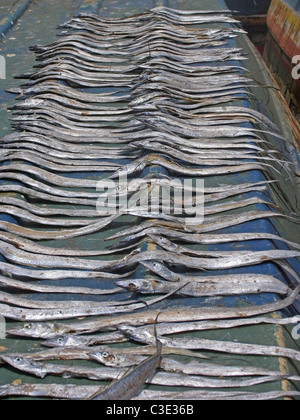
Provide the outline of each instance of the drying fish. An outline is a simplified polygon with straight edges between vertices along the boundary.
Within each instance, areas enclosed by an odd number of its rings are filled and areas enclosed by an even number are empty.
[[[68,160],[62,161],[58,164],[53,162],[54,159],[50,157],[47,159],[42,158],[39,153],[26,151],[22,152],[16,151],[15,154],[13,150],[8,152],[7,152],[5,157],[0,157],[0,162],[26,161],[30,163],[34,162],[36,164],[43,170],[51,171],[61,173],[83,172],[87,173],[89,170],[97,173],[110,172],[114,172],[119,166],[113,163],[110,165],[105,164],[101,165],[99,161],[97,166],[89,161],[85,161],[83,166],[80,166],[80,161],[73,161]],[[101,159],[108,159],[112,160],[121,159],[122,156],[117,156],[114,159],[112,156],[108,156],[105,158],[101,157]],[[130,159],[130,156],[123,156],[123,158],[126,159]]]
[[[213,278],[211,277],[202,277],[199,282],[191,282],[177,293],[178,295],[195,297],[208,296],[219,296],[242,295],[262,293],[275,293],[281,295],[286,295],[288,292],[288,287],[278,280],[274,278],[266,276],[256,276],[234,276],[224,277],[222,276]],[[129,280],[122,282],[117,282],[116,285],[124,288],[130,291],[145,294],[164,294],[176,290],[177,284],[175,284],[158,280]],[[185,283],[180,283],[183,287]]]
[[[153,228],[150,233],[158,234],[156,228],[171,228],[169,232],[175,232],[173,236],[168,234],[165,236],[176,237],[183,240],[185,235],[192,240],[188,242],[205,244],[204,243],[206,235],[193,236],[196,233],[206,233],[233,226],[245,223],[249,221],[275,217],[290,217],[273,212],[262,212],[256,211],[252,212],[248,212],[239,215],[222,217],[206,218],[206,222],[201,227],[187,223],[183,226],[177,223],[161,223],[158,221],[147,221],[137,226],[123,230],[119,233],[107,238],[107,240],[111,240],[126,236],[127,240],[122,243],[122,247],[125,242],[130,242],[132,240],[143,237],[149,233],[149,229]],[[225,242],[232,242],[241,235],[248,235],[246,234],[237,234],[234,236],[229,235],[224,236],[228,238]],[[169,231],[161,229],[161,235]],[[217,242],[206,242],[206,244],[214,244]],[[269,238],[275,240],[274,235]],[[266,239],[266,236],[265,237],[261,237],[261,239]],[[196,238],[200,239],[198,243]],[[254,241],[256,238],[252,236]],[[267,233],[262,235],[269,235]],[[208,238],[211,239],[212,235]],[[242,242],[244,239],[240,239]],[[249,235],[249,240],[251,240]]]
[[[140,68],[146,69],[150,69],[154,70],[156,69],[161,70],[168,71],[184,75],[184,76],[204,74],[207,75],[221,74],[232,73],[238,73],[242,72],[247,75],[248,71],[246,68],[240,66],[222,65],[224,66],[219,65],[213,66],[206,65],[196,66],[188,66],[178,63],[172,61],[166,58],[162,59],[154,58],[151,57],[147,62],[139,65]]]
[[[37,166],[21,164],[14,164],[6,165],[2,167],[3,176],[6,172],[14,171],[32,175],[42,180],[57,186],[64,187],[79,188],[81,187],[90,189],[97,188],[98,181],[85,179],[80,179],[72,180],[72,179],[56,175],[40,168]]]
[[[5,385],[0,387],[0,397],[3,398],[11,396],[41,397],[46,397],[58,399],[64,399],[77,400],[88,399],[92,394],[96,392],[97,388],[94,384],[94,386],[89,385],[85,386],[65,385],[54,384],[48,385],[50,384],[24,384],[22,385]]]
[[[224,392],[202,391],[197,390],[197,391],[176,392],[152,391],[143,391],[139,396],[133,400],[147,400],[152,401],[159,400],[157,401],[169,400],[186,400],[217,401],[259,401],[280,400],[284,398],[292,399],[300,396],[300,393],[297,391],[276,391],[256,393],[252,392]]]
[[[120,288],[107,289],[93,288],[79,287],[65,286],[65,287],[34,284],[22,281],[15,280],[6,277],[0,276],[0,285],[19,290],[35,292],[40,293],[48,293],[69,294],[90,295],[94,295],[98,296],[103,295],[110,295],[119,293],[123,290]]]
[[[145,115],[145,121],[147,121],[147,124],[152,125],[155,127],[159,127],[160,124],[164,123],[168,126],[172,127],[176,127],[177,133],[187,136],[191,137],[200,138],[211,138],[226,137],[233,138],[238,137],[251,136],[255,138],[260,138],[257,133],[267,134],[284,141],[288,141],[276,132],[271,132],[265,131],[249,128],[245,128],[226,125],[226,121],[224,121],[225,124],[221,127],[212,127],[206,128],[196,123],[195,119],[187,123],[175,117],[160,115],[155,116]],[[138,118],[143,119],[142,115]],[[195,129],[198,125],[198,130]]]
[[[125,166],[109,177],[111,179],[115,179],[121,176],[128,176],[144,170],[147,166],[154,165],[159,165],[167,169],[172,172],[183,175],[196,177],[217,175],[221,175],[237,173],[253,170],[258,170],[266,172],[266,168],[271,166],[265,164],[236,162],[233,167],[228,161],[222,160],[211,162],[212,168],[208,167],[209,168],[198,169],[191,166],[182,166],[175,162],[168,160],[161,156],[152,154],[141,158]]]
[[[195,339],[178,339],[164,338],[159,336],[159,340],[161,340],[162,344],[171,347],[173,346],[181,348],[185,348],[195,350],[202,350],[227,353],[233,354],[252,355],[283,357],[289,358],[293,360],[300,361],[300,352],[293,349],[271,346],[266,346],[249,344],[245,344],[233,342],[219,341]],[[120,326],[119,330],[130,337],[131,339],[153,345],[155,342],[155,337],[147,332],[146,334],[141,331],[137,332],[134,327]]]
[[[45,255],[41,258],[40,255],[21,250],[11,244],[6,242],[0,241],[0,251],[3,256],[8,260],[20,265],[25,266],[29,266],[39,268],[60,268],[80,270],[87,270],[91,271],[96,270],[100,270],[104,268],[107,268],[111,265],[116,264],[119,260],[111,261],[106,261],[81,259],[68,257],[61,257],[57,256]],[[135,253],[138,251],[134,251],[134,255]]]
[[[283,375],[281,376],[266,376],[245,380],[227,380],[209,379],[199,376],[189,376],[181,374],[162,372],[152,375],[160,363],[161,353],[161,348],[159,347],[156,355],[148,359],[120,379],[120,377],[127,372],[123,369],[104,368],[98,369],[94,369],[94,374],[90,368],[80,368],[48,364],[43,364],[25,359],[18,355],[14,356],[2,356],[4,360],[18,370],[29,373],[42,378],[50,374],[68,377],[87,377],[94,380],[107,380],[112,379],[117,381],[108,387],[99,389],[90,399],[108,399],[112,398],[117,399],[128,399],[139,393],[146,383],[164,386],[179,386],[199,388],[203,387],[212,388],[237,388],[257,385],[263,383],[273,382],[281,379]],[[300,377],[290,377],[291,380],[299,381]],[[124,388],[124,380],[127,387],[128,388]]]
[[[187,162],[191,164],[202,166],[209,165],[218,165],[222,163],[230,165],[242,164],[243,162],[238,160],[234,161],[230,161],[229,159],[234,159],[234,158],[243,160],[247,159],[256,160],[271,161],[288,165],[291,165],[291,163],[287,161],[283,161],[277,158],[265,156],[261,156],[255,155],[250,152],[227,152],[224,158],[224,151],[222,156],[222,152],[210,152],[205,151],[202,155],[200,152],[193,155],[184,153],[183,152],[157,142],[153,142],[143,141],[144,142],[139,142],[139,146],[147,150],[154,152],[160,149],[162,154],[170,156],[177,159],[181,161]],[[219,162],[215,161],[219,159]]]
[[[297,305],[300,288],[298,275],[290,264],[300,257],[300,245],[277,235],[253,228],[249,233],[217,233],[222,230],[265,219],[282,218],[294,225],[299,224],[299,216],[285,194],[285,186],[293,184],[294,165],[286,156],[288,141],[273,121],[261,112],[243,106],[243,100],[257,100],[256,89],[263,89],[242,66],[232,64],[233,60],[245,61],[247,57],[233,38],[244,32],[230,14],[221,10],[183,11],[160,7],[144,13],[120,19],[111,19],[84,13],[63,25],[66,30],[53,44],[31,48],[39,61],[33,72],[21,75],[28,85],[10,90],[20,96],[13,108],[12,125],[15,131],[3,138],[0,156],[3,170],[0,176],[0,212],[9,217],[0,222],[0,251],[2,258],[0,269],[0,314],[21,323],[8,331],[10,335],[45,340],[41,343],[54,349],[24,354],[5,354],[0,360],[20,372],[42,378],[52,374],[64,379],[83,378],[100,382],[94,386],[26,385],[0,387],[0,397],[13,395],[76,399],[168,398],[217,399],[270,399],[300,395],[296,392],[284,391],[258,394],[235,389],[285,381],[298,382],[300,378],[286,372],[252,367],[247,356],[274,357],[300,361],[299,352],[291,348],[199,339],[198,331],[234,332],[242,326],[292,326],[298,318],[278,318],[275,313]],[[178,214],[179,200],[170,196],[174,211],[168,214],[147,207],[153,192],[160,196],[156,204],[163,207],[166,201],[159,194],[176,183],[182,191],[183,185],[173,174],[190,178],[209,177],[206,188],[188,186],[189,193],[203,193],[204,220],[195,221],[190,203]],[[248,295],[256,293],[271,293],[279,296],[268,304],[228,307],[182,306],[161,310],[160,302],[175,295],[191,297]],[[113,214],[109,208],[99,214],[96,207],[99,198],[108,200],[107,177],[111,174],[111,180],[123,175],[133,178],[125,185],[121,183],[116,189],[119,199],[127,198],[136,203]],[[279,266],[283,279],[260,274],[217,274],[214,270],[228,270],[262,264],[269,261]],[[107,249],[102,245],[95,250],[69,245],[74,238],[84,239],[102,231],[106,240],[124,239]],[[246,357],[244,367],[195,362],[214,354],[227,358],[232,355]],[[236,183],[235,175],[257,170],[268,181]],[[198,392],[141,391],[148,384],[167,387],[196,388]],[[155,295],[144,300],[132,300],[126,291]],[[256,240],[261,248],[245,250],[240,243]],[[233,252],[220,250],[219,245],[229,243],[241,249]],[[275,191],[287,204],[282,210],[272,196]],[[160,277],[142,279],[147,269]],[[266,248],[264,240],[274,241],[275,249]],[[104,93],[89,93],[89,88],[105,89]],[[114,381],[110,386],[101,388],[101,381]],[[137,177],[147,167],[150,175]],[[136,201],[145,192],[145,203]],[[124,347],[107,345],[127,342]],[[218,388],[228,388],[228,392],[216,392]],[[64,241],[61,250],[55,241]],[[278,242],[291,249],[280,249]],[[83,367],[73,361],[84,360]],[[215,247],[206,251],[201,245]],[[143,346],[131,346],[130,340]],[[73,363],[58,364],[59,360]]]
[[[70,366],[53,364],[42,364],[42,363],[27,359],[23,359],[21,355],[16,355],[12,356],[8,355],[4,355],[2,358],[3,361],[18,370],[22,372],[28,373],[43,379],[48,375],[61,376],[65,379],[74,378],[87,378],[87,379],[100,381],[115,378],[119,375],[126,372],[121,370],[116,371],[113,369],[94,368],[96,367]]]
[[[83,217],[92,218],[99,217],[99,212],[95,210],[90,210],[86,209],[79,211],[70,209],[53,207],[47,206],[41,206],[35,205],[22,199],[22,200],[17,198],[11,197],[0,198],[0,204],[2,205],[6,204],[12,206],[19,207],[33,214],[41,216],[54,216],[61,215],[59,216],[79,217]]]
[[[24,239],[12,234],[4,232],[0,232],[0,240],[7,242],[15,246],[19,249],[36,254],[61,256],[74,257],[85,257],[100,256],[109,255],[131,249],[135,247],[135,245],[130,246],[125,248],[121,250],[101,250],[97,251],[89,250],[76,250],[60,248],[56,248],[39,245],[36,244],[32,241]]]
[[[76,198],[72,197],[64,197],[59,195],[59,190],[55,190],[58,192],[58,195],[53,194],[53,195],[34,190],[34,189],[23,187],[21,185],[13,184],[6,185],[0,185],[0,193],[18,193],[23,196],[36,198],[51,202],[70,205],[75,204],[85,206],[89,206],[95,208],[96,204],[96,200],[92,200]],[[19,179],[25,180],[22,176],[18,177],[16,173],[16,177],[12,179],[21,180]],[[31,178],[27,177],[28,185],[30,185],[30,179]]]
[[[167,372],[179,373],[183,373],[187,375],[195,375],[215,377],[220,377],[220,372],[222,372],[222,377],[265,376],[271,376],[286,377],[281,371],[271,371],[267,369],[253,367],[223,366],[212,364],[191,362],[193,363],[181,363],[175,360],[167,358],[162,358],[160,365],[161,369]],[[103,364],[108,367],[119,367],[117,368],[135,366],[147,358],[144,356],[119,354],[111,352],[112,353],[103,352],[101,353],[91,353],[91,358]]]
[[[157,331],[160,336],[180,334],[187,332],[206,331],[228,329],[245,326],[262,325],[279,325],[283,326],[288,325],[293,325],[297,322],[297,318],[300,322],[300,317],[288,318],[257,317],[259,318],[237,319],[229,320],[189,322],[169,323],[161,323],[157,324]],[[130,340],[120,332],[112,332],[99,335],[81,336],[77,336],[69,335],[47,340],[42,344],[48,347],[69,347],[73,348],[78,347],[82,348],[101,344],[112,343],[121,343]],[[120,356],[115,353],[108,353],[104,350],[103,354],[108,356],[106,357],[101,354],[103,358],[103,363],[109,365],[115,361]],[[146,333],[152,333],[153,329],[153,325],[137,327],[137,330]],[[116,358],[112,357],[109,355],[116,356]]]
[[[143,391],[135,400],[173,400],[222,400],[254,400],[274,400],[278,399],[299,397],[300,393],[296,391],[278,391],[262,393],[228,392],[198,391],[175,392],[161,391]],[[72,385],[50,384],[24,384],[22,385],[4,385],[0,387],[0,397],[3,398],[13,396],[43,398],[47,397],[51,398],[69,400],[85,400],[90,398],[100,388],[94,385],[79,386]]]
[[[64,300],[58,302],[54,301],[31,300],[20,297],[3,292],[0,292],[0,302],[24,308],[35,309],[56,309],[61,310],[62,306],[67,310],[74,308],[85,308],[89,307],[94,308],[99,307],[99,305],[106,307],[107,306],[121,306],[125,303],[129,305],[133,304],[137,301],[128,301],[124,302],[117,301],[101,302],[91,301],[93,300],[85,301],[76,301],[74,300],[70,301]]]
[[[135,314],[118,316],[96,320],[91,320],[70,324],[49,323],[45,324],[36,323],[23,325],[9,330],[8,333],[16,336],[52,338],[71,333],[82,334],[89,334],[101,331],[105,331],[109,328],[117,328],[123,325],[129,324],[137,327],[156,323],[157,315],[160,314],[158,323],[205,321],[213,320],[240,319],[249,318],[254,316],[263,315],[284,309],[292,305],[300,291],[300,285],[294,291],[290,292],[288,298],[269,304],[237,308],[221,308],[215,307],[193,308],[179,307],[174,310],[167,310],[163,312],[160,310],[148,311]]]
[[[154,374],[156,370],[160,366],[162,349],[163,347],[160,341],[157,341],[157,349],[156,354],[142,362],[132,371],[129,372],[119,380],[113,383],[103,390],[93,395],[92,399],[95,400],[128,400],[139,394],[145,385],[145,384]]]
[[[53,138],[46,136],[36,134],[28,133],[17,133],[9,135],[3,138],[3,142],[7,147],[11,144],[16,144],[29,142],[34,143],[57,150],[69,153],[76,154],[81,154],[80,159],[82,159],[82,154],[84,151],[88,155],[95,155],[95,159],[99,155],[106,154],[110,154],[117,153],[118,149],[112,145],[112,147],[109,147],[102,145],[95,146],[87,145],[82,146],[82,145],[70,142],[62,142]],[[123,145],[121,153],[124,153],[124,150],[129,150],[129,146]]]
[[[52,231],[40,231],[22,227],[13,223],[5,222],[0,221],[0,226],[3,230],[20,236],[26,238],[30,239],[41,240],[62,239],[73,238],[86,235],[92,233],[99,232],[111,224],[115,220],[119,217],[119,214],[115,214],[112,216],[108,216],[102,221],[90,224],[81,228],[75,229]],[[9,256],[11,247],[6,247]],[[4,253],[4,247],[3,250]]]
[[[148,236],[150,237],[152,241],[162,248],[170,252],[177,252],[183,254],[187,254],[191,256],[197,256],[204,257],[202,256],[211,257],[231,257],[237,254],[233,251],[228,252],[224,251],[199,251],[175,244],[162,236],[157,237],[157,236],[149,234]],[[294,243],[290,243],[295,249],[300,249],[299,244]],[[244,251],[245,256],[250,251]],[[239,251],[240,255],[243,255],[243,251]]]
[[[148,359],[146,356],[142,356],[131,354],[127,355],[123,354],[117,354],[105,352],[96,352],[90,354],[90,358],[102,364],[107,367],[115,367],[119,368],[130,367],[138,365]],[[161,360],[161,364],[163,363]]]
[[[120,278],[125,278],[133,274],[136,271],[132,271],[129,273],[121,274],[117,274],[95,271],[88,271],[60,270],[43,270],[31,269],[20,267],[16,265],[9,264],[5,262],[1,262],[0,271],[7,276],[10,277],[14,276],[14,277],[33,280],[54,280],[77,279],[96,279],[100,281],[103,279],[112,279],[116,280]]]
[[[44,351],[33,353],[24,353],[21,355],[23,359],[27,359],[37,361],[66,360],[91,360],[91,353],[96,352],[113,352],[118,355],[152,356],[156,350],[156,346],[147,346],[137,347],[137,346],[125,348],[113,348],[105,346],[97,346],[92,349],[88,348],[56,348]],[[162,354],[167,356],[174,355],[188,357],[198,360],[199,359],[208,359],[198,352],[164,347],[162,350]],[[33,324],[26,324],[28,330],[31,326],[34,330]]]
[[[217,141],[201,139],[201,141],[194,141],[185,139],[181,137],[176,136],[166,133],[153,132],[146,135],[148,142],[155,142],[158,138],[160,144],[166,144],[170,146],[175,146],[184,151],[186,150],[193,150],[193,154],[204,153],[208,152],[212,149],[222,149],[226,144],[226,148],[231,149],[249,149],[261,152],[265,152],[262,148],[253,144],[248,143],[247,140],[241,139],[234,139],[226,141],[226,143],[220,140]],[[137,147],[144,144],[140,141],[135,141],[132,146]],[[260,144],[264,142],[259,140],[254,141],[254,139],[252,143]]]
[[[44,82],[36,86],[29,87],[25,89],[18,88],[10,89],[9,92],[11,93],[18,94],[22,97],[29,97],[30,95],[51,94],[57,94],[62,102],[65,103],[65,98],[72,100],[79,101],[85,108],[86,104],[85,103],[89,104],[102,103],[102,104],[109,103],[119,103],[131,99],[131,96],[127,94],[120,95],[120,92],[111,95],[105,94],[92,94],[84,92],[79,92],[74,88],[67,86],[62,86],[59,82],[52,81],[48,83]]]
[[[104,261],[88,260],[81,260],[77,258],[59,257],[45,256],[41,259],[37,254],[33,254],[20,250],[5,242],[0,241],[0,247],[2,255],[9,260],[22,265],[28,265],[34,267],[57,268],[96,270],[117,270],[121,268],[133,266],[142,263],[157,274],[159,274],[163,266],[153,261],[163,261],[168,263],[200,270],[223,270],[231,268],[244,267],[258,264],[269,261],[274,261],[284,259],[290,259],[300,257],[299,251],[274,250],[250,252],[246,253],[237,251],[232,253],[230,257],[226,256],[213,259],[190,257],[181,255],[173,252],[161,251],[148,251],[141,253],[138,249],[133,251],[132,253],[121,260]]]
[[[142,255],[129,257],[128,261],[132,264],[135,259],[147,264],[148,268],[152,271],[156,272],[156,262],[152,261],[163,261],[170,264],[201,270],[219,270],[241,267],[245,267],[262,263],[269,261],[274,261],[282,259],[299,258],[300,256],[300,251],[271,250],[267,251],[250,252],[246,253],[237,251],[232,257],[227,257],[212,259],[197,258],[179,255],[180,254],[161,251],[145,251]]]
[[[71,220],[61,219],[51,219],[43,217],[36,216],[29,212],[16,207],[10,206],[0,205],[0,212],[4,214],[8,214],[17,218],[34,223],[34,224],[38,224],[46,226],[62,226],[67,227],[82,226],[86,226],[92,223],[92,221],[88,219],[79,219],[75,220],[75,219]]]
[[[43,346],[58,349],[56,348],[86,349],[89,347],[97,345],[112,344],[128,342],[130,340],[119,332],[111,332],[113,333],[101,334],[103,336],[97,335],[84,335],[86,336],[71,335],[71,334],[53,338],[54,339],[50,338],[44,341],[43,342]],[[102,352],[102,351],[98,354],[108,354],[106,351]]]
[[[95,306],[89,305],[81,307],[76,306],[67,308],[64,305],[55,309],[34,309],[16,308],[6,305],[0,304],[0,314],[6,318],[21,321],[41,321],[58,320],[75,318],[89,316],[93,316],[106,315],[110,314],[131,312],[135,310],[141,309],[157,303],[169,297],[175,293],[173,291],[172,294],[146,302],[119,306],[100,306],[99,304]]]
[[[75,152],[61,151],[36,144],[36,142],[22,142],[22,146],[20,143],[13,143],[6,145],[7,151],[0,155],[5,156],[6,160],[26,160],[31,162],[37,159],[41,165],[60,172],[64,172],[64,164],[66,167],[66,171],[71,169],[83,171],[85,170],[79,166],[82,165],[86,168],[88,166],[92,169],[105,172],[106,169],[110,170],[110,167],[116,167],[114,163],[104,161],[108,159],[112,160],[119,159],[130,159],[135,157],[139,157],[139,154],[133,154],[131,149],[127,155],[125,149],[122,155],[120,150],[113,155],[111,150],[103,151],[99,150],[97,154],[93,153],[85,155],[85,159],[83,161],[81,156]],[[61,164],[61,166],[57,165],[52,165],[52,168],[50,162]],[[102,160],[101,165],[98,160]]]
[[[131,242],[141,237],[152,235],[156,237],[159,235],[159,242],[163,241],[166,245],[165,238],[171,238],[183,242],[201,245],[212,245],[238,242],[242,242],[258,240],[269,240],[282,242],[295,249],[300,249],[300,244],[288,241],[280,236],[268,233],[263,233],[259,232],[251,233],[227,234],[217,234],[213,235],[205,234],[199,234],[187,233],[162,227],[152,228],[148,228],[140,234],[129,236],[115,247],[128,245]],[[117,239],[116,235],[106,239],[108,240]]]

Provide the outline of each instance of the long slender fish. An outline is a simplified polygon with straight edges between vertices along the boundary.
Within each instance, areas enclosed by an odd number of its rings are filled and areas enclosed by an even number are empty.
[[[180,307],[176,309],[161,312],[161,310],[148,311],[136,314],[117,316],[113,318],[103,318],[96,320],[90,320],[71,324],[47,323],[47,325],[38,323],[33,323],[24,325],[10,329],[8,333],[19,336],[28,337],[35,337],[52,338],[70,333],[85,334],[89,334],[107,330],[107,328],[117,328],[122,325],[129,325],[138,327],[147,325],[154,324],[158,314],[160,313],[159,320],[160,323],[193,322],[216,320],[237,319],[242,319],[249,318],[254,316],[263,315],[284,309],[292,305],[298,296],[300,289],[299,285],[286,299],[277,301],[270,304],[238,308],[219,308],[215,307],[193,308]]]
[[[274,400],[284,398],[295,398],[300,396],[300,392],[294,391],[279,391],[264,393],[229,392],[224,392],[204,391],[199,390],[195,391],[178,392],[158,391],[143,391],[135,400],[175,400],[179,399],[194,400],[251,400]],[[24,384],[22,385],[4,385],[0,387],[0,397],[4,398],[13,396],[18,397],[52,398],[70,400],[85,400],[90,398],[100,388],[94,385],[76,385],[46,384]]]
[[[19,290],[28,291],[39,293],[50,294],[57,293],[62,294],[66,294],[93,295],[108,295],[120,293],[122,289],[120,288],[105,289],[97,288],[78,287],[64,286],[52,286],[35,284],[22,281],[16,280],[2,276],[0,276],[0,285]]]
[[[258,240],[268,240],[282,242],[295,249],[300,249],[300,247],[298,243],[288,241],[280,236],[268,233],[263,233],[259,232],[251,233],[227,234],[217,234],[213,235],[209,234],[197,234],[181,232],[179,231],[161,227],[153,228],[149,227],[140,233],[134,234],[121,241],[116,247],[122,247],[127,245],[131,242],[146,236],[159,236],[164,242],[166,238],[171,238],[178,241],[185,242],[188,244],[209,245],[223,244],[237,242],[244,242]],[[107,238],[109,240],[118,239],[114,236]]]
[[[157,325],[157,330],[159,335],[171,335],[179,333],[228,329],[244,326],[257,325],[292,325],[296,323],[297,317],[284,319],[264,317],[258,317],[260,318],[238,319],[232,320],[210,321],[189,322],[173,323],[163,323]],[[44,341],[43,344],[44,346],[57,348],[58,347],[84,348],[96,345],[109,343],[112,344],[125,342],[129,340],[120,332],[112,332],[99,335],[81,336],[68,335]],[[105,351],[101,353],[103,359],[103,363],[108,365],[114,362],[114,357],[111,358],[108,356],[116,354]],[[153,330],[153,325],[138,327],[138,330],[151,333]],[[107,358],[102,355],[108,355]]]
[[[116,379],[111,385],[105,388],[101,387],[99,391],[89,399],[98,400],[128,400],[139,394],[146,383],[163,386],[179,386],[199,388],[203,387],[212,388],[229,388],[253,386],[263,383],[273,382],[285,378],[295,381],[299,381],[300,377],[290,377],[287,375],[270,375],[251,379],[241,380],[232,380],[208,379],[203,376],[187,375],[174,373],[162,372],[153,375],[161,361],[161,345],[158,345],[157,353],[144,361],[135,368],[120,379],[116,378],[127,372],[123,369],[104,368],[91,370],[91,368],[83,367],[71,367],[49,364],[44,364],[25,359],[18,355],[14,356],[5,355],[1,358],[7,363],[21,371],[29,373],[42,378],[50,374],[67,377],[87,377],[93,380],[101,380]]]
[[[44,321],[68,319],[89,316],[95,316],[130,312],[150,306],[159,302],[173,295],[174,291],[171,294],[163,297],[154,299],[150,301],[140,303],[126,304],[114,306],[94,305],[96,306],[91,305],[83,306],[66,307],[65,303],[62,303],[62,306],[55,309],[36,309],[16,308],[8,305],[0,304],[0,314],[6,318],[24,322],[25,321]]]
[[[139,396],[133,400],[147,400],[151,401],[158,400],[190,400],[213,401],[261,401],[280,400],[283,398],[287,398],[292,399],[300,396],[300,393],[297,391],[276,391],[256,393],[254,392],[223,392],[201,391],[197,390],[197,391],[176,392],[152,391],[143,391]]]
[[[161,355],[163,346],[158,339],[157,346],[157,350],[156,354],[142,362],[133,370],[129,372],[121,379],[113,383],[109,386],[92,397],[93,400],[129,400],[136,396],[140,393],[148,379],[152,377],[154,373],[159,366],[161,361]]]
[[[230,276],[229,277],[201,278],[199,282],[191,282],[177,293],[182,296],[200,297],[203,296],[221,296],[240,295],[266,293],[274,293],[282,295],[286,295],[288,291],[288,287],[278,280],[272,277],[268,278],[263,276],[252,276]],[[117,286],[122,287],[130,291],[145,294],[164,294],[170,292],[175,289],[178,283],[172,283],[156,280],[149,280],[132,280],[116,282]]]
[[[234,354],[267,356],[282,357],[289,358],[296,361],[300,361],[300,352],[294,349],[271,346],[267,346],[232,342],[196,339],[181,339],[165,338],[158,336],[163,345],[170,347],[174,346],[180,348],[186,348],[190,350],[203,350],[217,352]],[[151,334],[140,331],[133,327],[121,326],[118,329],[134,340],[153,345],[155,342],[155,337]]]
[[[216,377],[220,377],[220,371],[222,371],[222,377],[230,377],[263,376],[275,376],[284,377],[286,375],[279,371],[271,371],[265,368],[230,366],[222,366],[215,364],[200,363],[194,362],[186,363],[182,363],[172,359],[166,358],[162,358],[160,366],[161,369],[167,372],[182,373],[189,375],[195,375]],[[144,356],[119,354],[104,352],[99,353],[91,353],[91,358],[99,362],[108,367],[126,367],[135,366],[147,358]]]
[[[115,274],[106,272],[92,271],[86,271],[68,270],[64,269],[58,270],[51,269],[47,270],[30,269],[18,266],[14,264],[10,264],[5,262],[1,262],[0,268],[0,272],[9,277],[15,277],[28,280],[54,280],[79,279],[96,279],[99,281],[108,279],[112,279],[116,280],[121,278],[125,278],[135,273],[135,270],[128,273],[122,274]]]

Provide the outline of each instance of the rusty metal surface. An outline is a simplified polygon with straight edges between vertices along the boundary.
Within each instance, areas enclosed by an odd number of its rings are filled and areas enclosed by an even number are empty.
[[[264,59],[271,70],[277,83],[280,87],[285,99],[296,118],[293,125],[299,131],[298,123],[300,120],[300,79],[297,80],[292,77],[293,66],[292,61],[293,57],[300,55],[300,15],[298,11],[292,7],[293,2],[286,2],[279,0],[273,0],[267,18],[267,22],[269,30],[264,51]],[[299,147],[299,136],[297,133],[296,138]],[[293,120],[293,116],[290,116],[290,120]]]
[[[285,2],[281,0],[273,0],[270,7],[268,15],[267,20],[268,25],[273,36],[277,41],[281,48],[290,59],[297,55],[300,55],[300,17],[299,13]]]

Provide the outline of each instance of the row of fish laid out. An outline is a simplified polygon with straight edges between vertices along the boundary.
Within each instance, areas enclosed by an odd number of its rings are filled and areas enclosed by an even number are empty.
[[[299,392],[291,390],[259,394],[251,391],[253,386],[284,381],[297,384],[300,378],[292,372],[253,367],[250,356],[285,358],[295,364],[300,362],[300,352],[276,346],[199,338],[202,332],[230,330],[233,337],[241,327],[293,326],[296,318],[273,318],[274,313],[291,307],[298,298],[300,278],[290,262],[300,257],[300,245],[276,234],[261,231],[259,221],[282,219],[297,229],[300,220],[296,210],[287,211],[274,200],[274,194],[282,193],[282,181],[293,184],[294,168],[283,152],[289,143],[271,119],[257,109],[244,107],[245,100],[255,103],[255,91],[260,87],[243,66],[247,58],[242,50],[231,45],[242,32],[236,19],[224,11],[183,12],[167,8],[157,8],[141,15],[114,21],[85,13],[63,25],[64,33],[51,45],[33,47],[38,63],[33,73],[20,75],[27,84],[9,91],[18,95],[11,120],[14,131],[2,140],[0,200],[0,250],[3,260],[0,264],[0,315],[19,323],[8,330],[11,336],[42,340],[41,344],[53,348],[39,353],[0,354],[3,365],[42,379],[48,375],[92,380],[88,386],[31,384],[0,386],[0,397],[21,396],[79,399],[189,399],[271,399],[300,396]],[[221,301],[223,297],[257,296],[268,296],[264,304],[239,307],[239,300],[230,308],[207,303]],[[192,199],[182,208],[182,195],[165,196],[162,192],[173,187],[185,190]],[[278,274],[257,274],[257,268],[267,263],[278,268]],[[195,217],[193,196],[201,196],[202,215],[197,222]],[[258,226],[247,233],[236,233],[236,229],[250,222]],[[250,171],[260,171],[262,178],[253,182],[246,177]],[[167,391],[144,390],[145,384],[168,387]],[[205,184],[184,183],[183,179],[205,178]],[[135,347],[121,348],[107,345],[134,342]],[[230,359],[232,355],[243,356],[243,366]],[[171,392],[169,387],[182,387],[183,393]],[[248,250],[254,240],[260,244],[255,250]],[[91,366],[76,364],[79,360],[91,361]],[[242,183],[235,177],[243,173],[246,180]],[[99,385],[109,380],[114,381],[107,388]],[[224,356],[228,363],[220,368]]]

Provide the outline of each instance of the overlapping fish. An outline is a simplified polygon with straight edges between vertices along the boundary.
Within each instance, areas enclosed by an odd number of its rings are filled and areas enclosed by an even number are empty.
[[[244,33],[230,13],[223,11],[180,11],[164,7],[158,7],[141,15],[112,20],[89,14],[82,14],[63,25],[64,34],[52,45],[32,47],[38,61],[34,72],[21,75],[27,84],[9,91],[20,96],[11,110],[14,131],[1,140],[0,213],[6,216],[0,222],[0,316],[19,322],[7,331],[12,336],[43,340],[42,344],[53,349],[38,353],[18,354],[8,352],[0,357],[4,365],[39,378],[49,375],[65,378],[84,378],[92,381],[90,386],[32,384],[0,386],[0,397],[21,396],[73,399],[152,399],[271,399],[299,397],[298,389],[284,387],[284,391],[258,394],[250,390],[254,385],[282,382],[299,384],[299,377],[292,372],[253,366],[251,356],[281,358],[299,365],[300,353],[292,348],[224,340],[224,329],[233,334],[240,328],[280,326],[291,327],[296,318],[278,318],[278,312],[291,307],[299,297],[300,279],[292,264],[300,257],[300,245],[282,236],[261,230],[259,220],[283,219],[297,230],[300,221],[297,209],[278,206],[273,193],[284,193],[281,182],[294,183],[294,165],[283,152],[289,142],[261,107],[246,108],[243,101],[249,98],[254,105],[258,86],[244,66],[247,58],[242,49],[233,47],[228,43]],[[170,197],[174,210],[160,211],[167,202],[160,192],[183,184],[183,178],[189,179],[184,191],[194,196],[201,192],[204,219],[191,224],[193,201],[181,213],[176,213],[186,196]],[[102,210],[97,207],[98,199],[110,201],[113,193],[122,204]],[[261,295],[263,305],[245,305],[244,300],[255,295]],[[201,333],[221,330],[220,340],[207,340]],[[223,298],[238,297],[230,307],[214,305]],[[124,349],[106,345],[130,342],[144,344]],[[145,384],[166,387],[166,391],[142,391]],[[121,177],[129,180],[110,191],[108,186]],[[279,270],[262,274],[261,267],[268,263]],[[258,228],[245,233],[238,230],[249,222]],[[250,183],[246,175],[258,172],[261,176]],[[72,364],[51,364],[51,360],[72,360]],[[229,355],[243,356],[243,364],[237,364]],[[79,366],[75,360],[92,361],[91,366]],[[192,183],[204,177],[205,188]],[[171,392],[169,387],[182,387],[183,393]],[[204,391],[186,391],[185,387],[208,389]],[[124,208],[124,200],[131,204]]]

